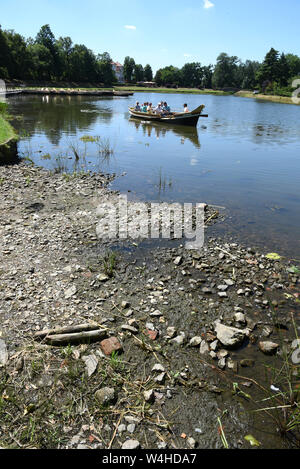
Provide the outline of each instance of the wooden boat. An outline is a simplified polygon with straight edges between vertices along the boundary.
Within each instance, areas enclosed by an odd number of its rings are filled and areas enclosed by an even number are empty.
[[[170,115],[162,116],[154,113],[148,112],[136,111],[135,108],[129,108],[129,112],[131,116],[137,118],[141,119],[145,121],[156,122],[160,122],[168,124],[174,124],[192,126],[196,127],[200,117],[208,117],[208,114],[202,114],[202,112],[205,107],[203,104],[194,110],[188,113],[179,112],[175,112],[168,114]]]

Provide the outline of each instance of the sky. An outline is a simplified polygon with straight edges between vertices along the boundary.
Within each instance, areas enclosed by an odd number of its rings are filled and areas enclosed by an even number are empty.
[[[187,62],[200,62],[204,65],[215,64],[218,55],[222,52],[237,56],[244,61],[248,59],[261,61],[272,46],[281,52],[300,54],[299,33],[300,0],[126,0],[27,0],[0,0],[0,23],[3,29],[12,29],[26,37],[35,37],[42,24],[49,24],[56,37],[70,36],[74,43],[84,44],[96,53],[109,52],[114,61],[124,62],[125,56],[129,55],[144,66],[149,63],[155,71],[159,68],[169,65],[181,67]]]

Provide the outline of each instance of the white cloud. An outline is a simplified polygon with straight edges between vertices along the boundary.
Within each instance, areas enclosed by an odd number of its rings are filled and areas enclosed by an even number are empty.
[[[213,3],[209,0],[204,0],[204,7],[205,9],[209,9],[213,7],[214,7],[214,3]]]
[[[136,26],[130,25],[125,25],[124,28],[127,29],[132,30],[136,30]]]

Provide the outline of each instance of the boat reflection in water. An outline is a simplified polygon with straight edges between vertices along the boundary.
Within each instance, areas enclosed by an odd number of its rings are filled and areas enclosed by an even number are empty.
[[[171,125],[161,123],[156,123],[148,121],[142,121],[138,119],[131,117],[128,121],[135,126],[137,130],[142,129],[144,134],[149,136],[148,137],[154,136],[158,139],[163,138],[169,133],[175,134],[177,136],[181,139],[181,143],[184,144],[186,140],[190,141],[197,149],[201,148],[201,145],[199,139],[198,131],[196,127],[179,126],[179,125],[175,127]]]

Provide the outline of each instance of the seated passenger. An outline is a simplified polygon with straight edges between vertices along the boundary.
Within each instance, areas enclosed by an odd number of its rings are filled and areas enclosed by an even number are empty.
[[[163,109],[162,107],[164,114],[168,115],[166,114],[170,114],[170,106],[168,106],[167,102],[164,102],[163,105]]]
[[[147,112],[147,107],[148,103],[145,102],[143,106],[142,107],[142,112]]]
[[[148,103],[147,110],[147,112],[150,112],[151,114],[152,110],[152,103]]]
[[[188,108],[188,105],[186,104],[184,104],[184,111],[182,112],[187,113],[189,113],[190,112]]]
[[[161,115],[163,111],[161,103],[158,103],[157,107],[154,109],[154,112],[157,114]]]
[[[141,109],[141,106],[140,108],[139,102],[136,102],[136,105],[134,109],[135,111],[139,111],[140,113]]]

